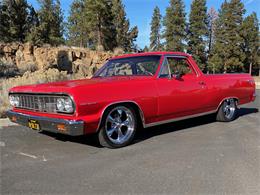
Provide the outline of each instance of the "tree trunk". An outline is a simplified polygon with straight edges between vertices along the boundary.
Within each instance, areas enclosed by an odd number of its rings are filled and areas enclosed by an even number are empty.
[[[252,63],[251,61],[249,68],[249,74],[252,75]]]

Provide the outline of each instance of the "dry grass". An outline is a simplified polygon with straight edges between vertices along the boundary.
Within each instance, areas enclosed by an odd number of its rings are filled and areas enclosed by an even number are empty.
[[[257,77],[256,75],[255,77],[253,77],[256,82],[260,82],[260,76]]]

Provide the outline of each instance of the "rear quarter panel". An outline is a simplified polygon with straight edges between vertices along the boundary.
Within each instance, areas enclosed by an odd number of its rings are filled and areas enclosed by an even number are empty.
[[[253,96],[255,92],[255,84],[253,78],[248,74],[221,74],[217,75],[205,75],[203,76],[207,84],[207,96],[209,97],[206,97],[208,104],[209,105],[213,108],[217,109],[221,102],[225,99],[231,97],[237,98],[239,100],[238,104],[244,104],[254,100]]]

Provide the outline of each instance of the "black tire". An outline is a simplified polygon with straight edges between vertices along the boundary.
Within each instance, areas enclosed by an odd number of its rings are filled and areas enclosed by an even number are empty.
[[[217,113],[216,120],[222,122],[228,122],[232,121],[236,119],[238,110],[237,105],[237,101],[235,99],[231,98],[232,99],[226,99],[221,105]]]
[[[98,139],[101,146],[109,148],[119,148],[124,147],[130,144],[133,140],[138,126],[137,125],[137,119],[135,110],[129,106],[122,105],[119,105],[112,107],[105,111],[104,115],[103,115],[100,127],[98,134]],[[126,128],[127,126],[127,130],[125,132],[126,139],[121,143],[115,143],[115,142],[112,137],[113,136],[114,136],[112,133],[110,137],[108,134],[108,126],[110,122],[108,122],[108,118],[113,112],[117,112],[117,109],[122,109],[130,114],[133,121],[131,121],[131,131],[128,136],[126,136],[128,131],[129,131],[127,125]],[[122,128],[125,126],[121,126],[120,129],[121,133],[122,131],[123,133]],[[115,133],[114,134],[116,134],[116,130],[114,131]],[[124,120],[121,124],[124,122],[125,122]],[[112,126],[112,121],[111,124]]]

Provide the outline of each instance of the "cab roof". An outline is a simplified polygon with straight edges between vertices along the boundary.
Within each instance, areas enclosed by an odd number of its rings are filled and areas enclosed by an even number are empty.
[[[190,56],[189,54],[182,52],[170,52],[162,51],[160,52],[145,52],[141,53],[125,54],[123,55],[110,58],[110,60],[116,59],[120,59],[130,57],[136,57],[145,56],[160,55],[160,56],[165,55],[176,55],[188,57]]]

